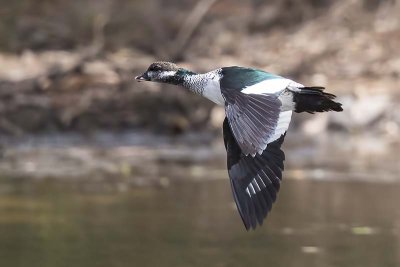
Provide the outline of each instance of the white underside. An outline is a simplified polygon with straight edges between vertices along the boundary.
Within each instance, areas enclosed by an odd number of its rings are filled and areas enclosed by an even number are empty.
[[[209,80],[204,88],[203,95],[203,96],[207,98],[213,102],[219,105],[224,105],[225,101],[221,93],[219,79],[219,77],[215,76],[214,78]]]
[[[291,122],[292,111],[290,109],[289,111],[285,111],[280,113],[279,116],[277,126],[275,130],[274,135],[269,139],[268,143],[270,143],[278,139],[288,130],[290,122]]]
[[[268,146],[268,144],[269,144],[278,139],[288,130],[290,124],[292,113],[291,109],[287,111],[284,111],[279,114],[277,125],[272,136],[268,139],[267,144],[263,147],[261,147],[259,151],[256,152],[261,155]],[[251,155],[254,157],[257,154],[255,153]]]

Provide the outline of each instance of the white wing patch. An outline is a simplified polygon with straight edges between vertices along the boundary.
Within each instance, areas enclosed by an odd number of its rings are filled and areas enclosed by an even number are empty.
[[[245,94],[274,94],[280,92],[288,87],[293,81],[283,78],[276,78],[272,79],[269,79],[245,88],[241,92]]]
[[[296,82],[292,80],[290,80],[290,82],[288,86],[288,89],[294,91],[299,91],[301,87],[302,88],[304,87],[304,85]]]

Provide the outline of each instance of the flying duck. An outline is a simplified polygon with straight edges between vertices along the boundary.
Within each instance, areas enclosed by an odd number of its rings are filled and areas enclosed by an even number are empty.
[[[342,111],[341,103],[333,101],[335,95],[324,92],[324,88],[315,86],[309,87],[283,77],[257,69],[235,66],[219,68],[203,74],[199,74],[183,68],[179,68],[176,64],[168,62],[155,62],[150,65],[146,72],[134,79],[141,81],[148,81],[178,85],[183,87],[210,100],[218,105],[224,106],[226,115],[223,125],[223,135],[227,156],[227,166],[234,200],[246,229],[254,228],[262,224],[276,199],[282,177],[285,156],[281,148],[283,142],[291,120],[292,112],[309,112]]]

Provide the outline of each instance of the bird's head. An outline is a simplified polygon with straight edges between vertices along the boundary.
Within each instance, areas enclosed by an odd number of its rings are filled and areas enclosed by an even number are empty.
[[[135,77],[136,80],[141,81],[148,81],[164,83],[169,83],[176,84],[179,77],[177,74],[178,71],[181,70],[176,64],[169,62],[156,62],[151,64],[148,68],[146,72],[139,76]]]

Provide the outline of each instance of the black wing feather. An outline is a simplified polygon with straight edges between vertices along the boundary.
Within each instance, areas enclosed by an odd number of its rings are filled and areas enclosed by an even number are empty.
[[[241,148],[238,144],[233,134],[227,118],[225,118],[223,126],[224,140],[225,147],[227,151],[227,163],[234,199],[244,224],[247,230],[251,228],[256,228],[257,224],[262,225],[264,219],[267,215],[276,199],[277,193],[279,191],[283,168],[283,162],[285,158],[283,151],[280,148],[284,140],[284,135],[275,141],[268,144],[265,150],[260,154],[253,156],[244,154]]]

